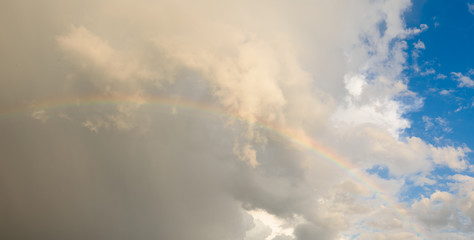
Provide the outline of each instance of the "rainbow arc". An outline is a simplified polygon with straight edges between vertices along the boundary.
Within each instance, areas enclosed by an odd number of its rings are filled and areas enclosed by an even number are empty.
[[[423,239],[427,239],[417,227],[411,222],[410,217],[406,214],[404,210],[397,206],[395,201],[387,194],[374,182],[364,174],[360,173],[356,167],[352,163],[336,153],[328,147],[305,134],[285,126],[281,126],[266,122],[247,119],[235,113],[228,112],[221,108],[212,105],[192,101],[180,98],[176,98],[152,96],[145,97],[141,96],[115,95],[97,95],[88,97],[74,98],[50,99],[33,104],[20,106],[16,106],[11,108],[0,110],[0,119],[33,111],[63,108],[80,107],[102,105],[135,104],[140,105],[149,105],[196,110],[246,123],[273,133],[289,141],[290,142],[310,151],[321,159],[338,169],[381,199],[385,202],[386,206],[392,209],[398,217],[407,223],[417,236]]]

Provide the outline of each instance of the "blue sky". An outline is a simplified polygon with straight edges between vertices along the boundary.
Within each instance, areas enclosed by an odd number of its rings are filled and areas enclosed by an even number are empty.
[[[474,130],[474,126],[471,122],[473,115],[472,107],[474,92],[472,87],[459,87],[459,83],[452,73],[460,73],[469,77],[469,71],[473,69],[474,41],[474,15],[469,10],[468,5],[469,1],[414,1],[412,10],[407,13],[405,17],[408,26],[417,26],[423,23],[428,25],[430,29],[407,41],[409,48],[408,53],[410,57],[407,64],[420,66],[418,71],[411,67],[406,70],[406,74],[409,79],[409,88],[420,96],[424,98],[424,106],[418,111],[407,114],[408,118],[413,122],[412,127],[406,131],[411,135],[419,136],[436,145],[436,138],[443,137],[447,143],[458,144],[465,144],[472,148],[474,144],[473,139],[470,133]],[[412,53],[415,49],[415,44],[419,41],[423,42],[425,48],[419,51],[419,56],[415,59]],[[429,127],[429,131],[424,130],[428,120],[434,124],[433,128]],[[423,122],[423,116],[429,117]],[[433,71],[432,73],[426,74],[427,71]],[[443,89],[446,94],[442,94]]]
[[[472,150],[474,143],[472,135],[474,128],[472,122],[474,115],[474,87],[461,86],[455,73],[460,73],[473,79],[474,33],[474,13],[469,8],[468,1],[431,1],[414,1],[412,7],[404,16],[407,26],[411,28],[426,24],[429,28],[417,36],[407,39],[407,66],[404,73],[408,81],[408,88],[423,99],[423,105],[415,110],[404,114],[411,122],[410,128],[406,129],[404,134],[421,138],[425,141],[436,146],[446,145],[457,146],[466,146]],[[430,195],[437,191],[450,191],[446,184],[452,182],[449,177],[461,172],[444,167],[435,167],[430,174],[434,178],[439,178],[436,185],[426,186],[420,186],[409,180],[405,180],[405,185],[399,196],[401,201],[411,202]],[[375,166],[367,171],[387,179],[393,178],[387,166]],[[473,152],[467,154],[466,160],[473,163]],[[468,169],[461,174],[473,176],[472,170]]]
[[[461,86],[455,73],[459,73],[473,79],[472,71],[474,64],[473,58],[474,54],[474,14],[469,7],[470,1],[414,1],[412,9],[405,14],[407,26],[413,27],[422,24],[427,24],[429,28],[418,36],[408,40],[408,68],[404,71],[409,81],[408,87],[424,99],[424,104],[419,110],[405,114],[412,124],[406,131],[408,135],[420,137],[434,145],[441,145],[466,146],[472,149],[474,145],[474,139],[472,135],[474,128],[472,122],[474,115],[474,87]],[[408,187],[405,200],[410,201],[411,198],[419,198],[421,194],[425,195],[440,189],[436,187],[424,188],[418,187]],[[457,172],[441,167],[434,170],[431,175],[445,178]],[[473,154],[469,152],[467,160],[473,163]],[[473,176],[472,171],[467,170],[463,174]],[[439,182],[446,183],[447,179]]]
[[[472,135],[474,128],[472,121],[474,114],[474,86],[461,86],[458,74],[469,77],[472,81],[474,74],[473,68],[474,64],[474,15],[473,8],[474,4],[469,1],[438,1],[421,0],[413,1],[410,9],[404,14],[403,18],[408,28],[415,28],[426,23],[427,29],[419,34],[406,39],[407,46],[406,53],[407,59],[405,68],[403,72],[409,90],[414,92],[422,100],[423,104],[403,115],[410,121],[410,127],[404,130],[403,135],[422,138],[426,142],[436,146],[444,146],[467,147],[473,150],[474,142]],[[436,185],[422,187],[414,185],[413,181],[406,180],[404,188],[399,197],[402,201],[412,202],[420,199],[437,191],[450,191],[445,184],[451,182],[450,177],[460,173],[473,176],[472,170],[456,171],[445,167],[439,166],[434,168],[430,174],[434,178],[439,178]],[[386,165],[376,165],[366,171],[386,179],[391,179],[395,178]],[[473,164],[473,152],[466,152],[466,160]]]

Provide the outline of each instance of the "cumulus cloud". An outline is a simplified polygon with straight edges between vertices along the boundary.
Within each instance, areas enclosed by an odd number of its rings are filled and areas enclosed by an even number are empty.
[[[433,159],[435,163],[439,164],[446,165],[455,170],[465,170],[468,165],[464,158],[465,158],[466,154],[470,152],[471,151],[470,149],[466,147],[462,148],[460,147],[456,148],[447,146],[449,147],[439,148],[433,148]]]
[[[468,180],[460,176],[453,177],[452,193],[438,193],[410,204],[397,201],[406,180],[420,175],[419,183],[432,184],[430,173],[436,166],[445,166],[459,172],[470,167],[465,155],[470,151],[467,147],[434,146],[417,137],[406,137],[403,132],[411,125],[404,115],[422,106],[422,99],[408,89],[404,74],[408,47],[405,39],[426,30],[427,24],[411,29],[405,27],[402,15],[411,6],[408,0],[371,1],[222,1],[88,1],[77,3],[50,0],[27,7],[23,1],[10,2],[3,8],[7,17],[22,29],[7,28],[6,51],[0,58],[8,70],[0,72],[1,79],[13,79],[7,83],[1,82],[0,106],[26,113],[0,118],[1,141],[0,185],[1,203],[6,209],[0,218],[1,238],[96,239],[134,238],[149,239],[339,239],[349,236],[365,239],[422,239],[411,225],[430,227],[459,224],[449,218],[456,200],[462,195],[459,207],[467,217],[472,215],[467,195]],[[387,166],[389,178],[366,172],[375,166]],[[30,102],[42,102],[49,110],[38,109],[28,112]],[[443,118],[428,121],[448,126]]]
[[[417,202],[413,204],[413,208],[417,210],[422,221],[424,221],[428,226],[433,227],[439,227],[447,225],[449,221],[453,220],[458,219],[455,215],[455,209],[452,209],[452,201],[454,200],[454,196],[447,192],[435,192],[428,198],[424,198]]]
[[[460,231],[464,232],[472,232],[473,228],[473,224],[472,220],[474,216],[472,213],[472,205],[473,201],[472,194],[473,184],[472,177],[459,174],[457,174],[449,178],[454,182],[448,183],[451,192],[443,191],[437,191],[433,193],[428,197],[424,197],[414,203],[413,208],[417,213],[418,218],[423,222],[431,229],[442,229],[446,232]],[[434,238],[439,239],[446,239],[450,238],[457,239],[466,239],[470,237],[470,234],[452,234],[445,233]]]
[[[402,117],[405,110],[403,104],[393,99],[394,95],[408,93],[406,89],[406,85],[399,81],[391,81],[385,78],[376,79],[376,82],[365,87],[365,96],[362,95],[364,86],[367,80],[362,76],[346,76],[345,77],[346,88],[350,95],[346,97],[346,104],[340,107],[333,116],[333,120],[337,123],[359,124],[364,123],[371,123],[377,126],[387,129],[392,135],[397,137],[400,132],[409,126],[408,121]]]

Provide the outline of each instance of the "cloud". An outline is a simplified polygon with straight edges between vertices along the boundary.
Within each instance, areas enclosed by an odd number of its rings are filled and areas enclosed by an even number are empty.
[[[8,26],[7,52],[0,57],[8,70],[0,72],[1,79],[13,79],[1,86],[0,103],[10,109],[25,109],[24,103],[37,101],[50,108],[0,119],[1,178],[0,191],[6,211],[2,213],[0,232],[1,238],[114,239],[123,237],[141,239],[339,239],[345,236],[360,236],[367,239],[417,239],[410,225],[431,226],[452,223],[436,208],[458,201],[457,193],[448,201],[436,195],[415,204],[426,207],[420,212],[398,198],[407,179],[420,176],[419,182],[430,184],[434,178],[428,174],[437,166],[445,166],[460,172],[470,167],[466,155],[470,150],[466,147],[430,145],[417,137],[407,137],[404,131],[411,126],[405,114],[422,106],[423,100],[407,88],[408,80],[404,76],[408,47],[405,40],[427,29],[426,24],[407,30],[402,17],[411,4],[409,0],[371,1],[223,1],[85,1],[80,4],[53,0],[26,8],[22,1],[9,2],[5,8],[9,18],[21,27],[16,30]],[[385,179],[365,171],[376,166],[386,166],[389,177]],[[470,215],[469,200],[458,208]],[[445,119],[429,119],[432,123],[445,124]],[[20,72],[12,62],[23,64]],[[31,117],[45,122],[39,126]],[[418,218],[422,213],[433,218]],[[412,223],[405,219],[419,219]]]
[[[33,117],[35,119],[39,120],[44,123],[45,122],[49,119],[49,117],[45,110],[36,110],[38,111],[34,111],[31,115],[31,117]]]
[[[437,124],[441,127],[444,132],[448,133],[452,131],[452,127],[451,129],[448,125],[449,123],[447,119],[440,117],[438,117],[434,120],[436,120]]]
[[[435,192],[428,198],[424,198],[417,202],[413,204],[412,208],[416,210],[422,221],[430,227],[436,228],[437,227],[441,227],[447,225],[451,221],[457,218],[456,214],[455,209],[452,208],[452,203],[454,200],[454,196],[447,192]]]
[[[474,15],[474,3],[467,3],[467,6],[470,13]]]
[[[472,236],[472,231],[473,227],[472,220],[474,216],[472,209],[472,194],[473,184],[472,177],[459,174],[457,174],[449,178],[454,182],[448,183],[451,192],[443,191],[437,191],[433,193],[428,197],[424,197],[413,204],[413,208],[419,219],[425,223],[430,229],[441,229],[445,232],[452,232],[450,234],[446,233],[438,236],[431,236],[437,239],[447,239],[451,238],[458,239],[467,239]],[[463,234],[452,234],[454,231],[467,231]]]
[[[453,79],[459,82],[458,86],[461,87],[470,87],[470,88],[474,87],[474,80],[473,80],[467,75],[463,75],[462,73],[458,72],[451,72]]]
[[[467,153],[471,152],[471,150],[470,149],[466,147],[462,148],[460,147],[456,148],[452,147],[444,147],[442,148],[432,148],[433,154],[433,159],[435,163],[448,166],[453,169],[456,170],[463,170],[467,168],[469,163],[467,162],[466,162],[465,158]]]
[[[249,213],[257,223],[255,227],[247,233],[246,239],[267,239],[271,240],[278,237],[289,236],[287,237],[293,238],[293,230],[292,232],[294,226],[289,225],[284,219],[280,219],[277,217],[269,214],[263,210],[250,210]],[[262,225],[264,226],[259,226],[259,224]]]
[[[420,39],[416,42],[412,44],[414,48],[411,53],[413,64],[412,62],[412,67],[415,71],[415,72],[420,74],[421,76],[425,76],[435,74],[436,70],[431,67],[429,68],[421,69],[418,63],[418,59],[420,56],[422,51],[426,49],[426,47],[424,43]],[[422,67],[426,66],[426,64],[423,64]],[[421,28],[426,30],[427,28],[428,27],[424,28]]]
[[[441,117],[437,117],[433,119],[427,116],[422,116],[422,120],[425,125],[425,131],[429,131],[435,129],[441,129],[442,131],[446,133],[449,133],[453,130],[451,129],[453,128],[449,127],[449,123],[447,119]]]
[[[447,76],[443,74],[437,74],[436,77],[436,79],[443,79],[447,78]]]
[[[424,116],[423,115],[422,120],[425,124],[425,131],[427,131],[434,126],[434,123],[433,123],[431,118],[427,116]]]
[[[72,25],[69,27],[69,31],[66,35],[58,36],[56,39],[61,49],[72,58],[79,66],[85,70],[94,71],[98,71],[114,81],[118,81],[130,88],[137,79],[152,79],[157,77],[156,73],[145,67],[136,59],[134,57],[119,51],[110,46],[107,42],[91,32],[83,26],[77,26]],[[104,85],[103,90],[108,89]],[[95,81],[97,83],[101,82]]]
[[[100,119],[96,119],[98,120],[90,121],[92,120],[87,120],[82,123],[83,126],[96,133],[98,133],[99,129],[102,128],[107,128],[107,130],[110,126],[110,124],[109,123],[104,121]]]
[[[411,93],[406,89],[406,85],[399,81],[391,81],[383,77],[374,80],[372,84],[365,86],[367,81],[363,76],[357,76],[345,75],[346,88],[351,94],[345,98],[346,104],[339,107],[331,118],[338,124],[342,123],[355,124],[362,124],[371,123],[388,130],[393,136],[397,137],[402,130],[409,127],[409,122],[401,116],[406,110],[404,104],[393,99],[396,95],[410,95]],[[366,88],[363,95],[362,87]]]
[[[421,40],[417,40],[419,41],[413,44],[416,49],[420,49],[424,50],[425,49],[425,45]]]
[[[426,69],[422,72],[419,74],[422,76],[432,75],[436,73],[436,71],[432,68],[428,68]]]
[[[444,89],[440,91],[439,94],[442,95],[447,96],[445,95],[449,95],[454,91],[452,90],[448,90]]]
[[[347,91],[348,89],[349,94],[355,97],[360,96],[362,93],[364,85],[368,84],[367,83],[364,76],[352,76],[350,77],[346,75],[344,79],[346,86]]]
[[[264,223],[258,220],[254,219],[255,226],[251,230],[246,233],[245,239],[248,240],[254,240],[267,239],[270,234],[272,233],[272,229],[264,224]]]

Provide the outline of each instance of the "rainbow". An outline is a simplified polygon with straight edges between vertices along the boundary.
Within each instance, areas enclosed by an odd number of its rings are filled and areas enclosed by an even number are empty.
[[[381,198],[389,208],[391,208],[398,217],[407,223],[417,236],[423,240],[427,239],[419,228],[412,224],[408,215],[399,207],[395,205],[395,201],[390,198],[377,184],[372,181],[364,174],[359,171],[357,167],[327,147],[305,134],[285,126],[276,125],[271,123],[245,118],[238,114],[227,111],[220,107],[188,100],[182,98],[151,96],[115,95],[94,95],[86,97],[73,97],[57,99],[50,99],[35,103],[0,110],[0,119],[40,110],[50,110],[60,108],[79,107],[103,105],[133,104],[140,105],[155,105],[167,107],[178,107],[182,109],[196,110],[231,119],[240,122],[249,124],[256,128],[263,129],[287,140],[294,144],[302,147],[308,150],[331,165],[335,167],[363,186],[375,195]]]

